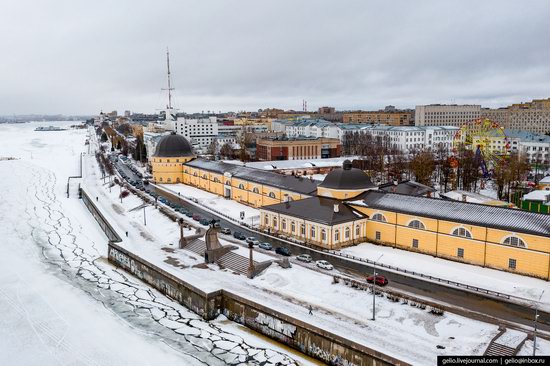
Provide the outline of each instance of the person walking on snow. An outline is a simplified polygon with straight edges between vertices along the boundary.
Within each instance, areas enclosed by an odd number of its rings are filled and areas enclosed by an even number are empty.
[[[313,315],[312,308],[312,307],[310,304],[308,308],[309,312],[309,315]]]

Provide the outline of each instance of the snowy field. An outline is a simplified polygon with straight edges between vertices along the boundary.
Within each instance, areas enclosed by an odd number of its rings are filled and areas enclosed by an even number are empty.
[[[119,216],[128,215],[134,235],[146,230],[152,240],[146,245],[140,244],[139,240],[124,240],[122,245],[160,266],[167,271],[206,291],[212,291],[224,288],[257,302],[262,303],[287,314],[360,343],[416,365],[434,364],[436,355],[455,355],[460,354],[481,355],[494,335],[498,332],[497,326],[446,313],[442,316],[437,316],[408,304],[394,303],[382,297],[377,297],[377,322],[371,321],[372,311],[372,295],[366,292],[352,289],[341,284],[333,284],[330,273],[316,272],[295,264],[292,269],[283,269],[274,264],[261,275],[252,280],[234,274],[228,270],[221,270],[215,265],[209,265],[209,269],[193,267],[203,261],[196,254],[183,250],[162,250],[178,239],[175,232],[165,235],[167,225],[175,225],[161,216],[168,224],[159,223],[144,227],[140,215],[134,216],[127,212],[129,208],[138,204],[135,197],[124,202],[120,208],[115,208],[116,197],[108,193],[108,188],[101,185],[92,186],[92,182],[86,182],[88,189],[95,189],[99,195],[99,202],[102,210],[110,211],[118,225],[125,225]],[[216,198],[223,199],[200,190],[184,186],[186,195],[196,194],[196,200]],[[269,257],[256,255],[256,260],[263,260]],[[314,314],[310,316],[308,309],[311,304]],[[246,249],[240,248],[241,254],[246,255]],[[112,202],[105,202],[104,198],[109,198]],[[176,330],[182,325],[175,323]],[[220,319],[217,324],[227,322]],[[540,347],[548,347],[546,343]],[[116,230],[126,230],[122,227]]]
[[[384,256],[378,262],[417,272],[453,281],[496,291],[518,297],[518,301],[525,303],[538,300],[544,290],[540,307],[550,312],[550,282],[538,279],[506,272],[433,257],[429,255],[411,252],[386,246],[364,243],[356,246],[345,248],[341,252],[350,255],[371,260],[375,260],[382,255]]]
[[[210,323],[204,321],[191,312],[110,265],[105,258],[107,240],[81,201],[74,197],[78,179],[70,186],[73,197],[66,199],[67,176],[79,174],[79,154],[85,151],[86,130],[70,130],[59,132],[35,132],[34,128],[52,123],[31,123],[14,125],[0,124],[0,158],[14,157],[18,160],[0,160],[0,234],[3,239],[0,248],[0,365],[201,365],[252,364],[256,363],[309,364],[308,360],[254,334],[244,332],[222,322]],[[150,243],[156,239],[147,236],[148,231],[143,228],[138,231],[134,229],[131,235],[142,239],[139,243]],[[142,219],[139,211],[127,213],[129,229]],[[161,218],[151,214],[149,226],[169,227]],[[177,229],[173,228],[169,235],[176,235]],[[112,202],[111,208],[115,213],[116,207]]]

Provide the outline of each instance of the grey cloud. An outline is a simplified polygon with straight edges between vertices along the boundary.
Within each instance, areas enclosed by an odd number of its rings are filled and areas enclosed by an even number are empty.
[[[299,109],[303,97],[311,108],[329,104],[341,108],[379,108],[390,103],[405,108],[421,103],[474,102],[489,106],[498,106],[533,98],[550,96],[550,3],[546,1],[371,1],[289,0],[241,1],[237,0],[169,1],[75,1],[3,0],[0,11],[0,114],[23,113],[94,113],[101,109],[128,109],[150,112],[162,107],[165,99],[160,90],[165,84],[165,47],[170,46],[177,105],[187,111],[214,110],[253,110],[270,106]]]

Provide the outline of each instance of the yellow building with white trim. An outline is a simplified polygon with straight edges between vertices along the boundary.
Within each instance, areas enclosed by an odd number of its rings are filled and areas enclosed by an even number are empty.
[[[367,241],[453,260],[550,280],[550,215],[541,214],[514,209],[379,191],[362,170],[352,168],[349,162],[344,163],[344,168],[333,170],[321,184],[307,178],[284,175],[223,162],[196,159],[179,138],[179,149],[157,147],[157,153],[152,157],[153,181],[160,183],[183,183],[260,209],[260,229],[288,237],[326,249],[337,249]]]

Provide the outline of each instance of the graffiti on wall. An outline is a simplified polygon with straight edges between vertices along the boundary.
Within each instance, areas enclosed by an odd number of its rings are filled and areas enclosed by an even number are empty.
[[[278,319],[263,313],[258,313],[257,317],[255,318],[255,322],[264,325],[270,329],[282,334],[292,339],[296,331],[296,326],[284,322]]]
[[[331,365],[340,366],[355,366],[357,365],[345,359],[338,355],[335,355],[314,345],[310,345],[308,348],[308,354],[312,356],[322,360]]]

